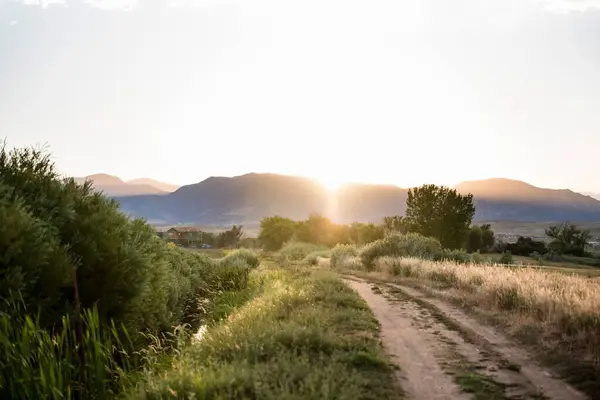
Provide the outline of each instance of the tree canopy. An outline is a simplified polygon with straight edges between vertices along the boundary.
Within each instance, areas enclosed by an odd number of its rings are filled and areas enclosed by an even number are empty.
[[[459,194],[456,190],[445,187],[430,184],[409,190],[406,206],[406,217],[410,230],[426,236],[438,238],[443,247],[453,249],[461,248],[465,245],[471,223],[475,213],[475,208],[472,194],[464,195]]]

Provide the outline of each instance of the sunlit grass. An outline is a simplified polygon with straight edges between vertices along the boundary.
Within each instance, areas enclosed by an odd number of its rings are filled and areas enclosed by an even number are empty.
[[[129,394],[130,398],[162,398],[166,397],[189,398],[261,398],[284,399],[315,398],[361,399],[396,398],[398,392],[393,386],[392,370],[383,357],[377,335],[379,325],[362,299],[333,275],[300,267],[287,270],[261,267],[251,275],[263,284],[262,292],[230,314],[227,319],[209,329],[200,343],[189,347],[172,363],[172,368],[163,374],[147,379],[145,384]]]

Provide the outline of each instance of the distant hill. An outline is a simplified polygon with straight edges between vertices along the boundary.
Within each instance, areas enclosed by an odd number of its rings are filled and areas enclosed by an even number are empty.
[[[89,179],[93,184],[94,188],[111,197],[150,195],[163,195],[175,191],[178,187],[174,185],[167,184],[150,179],[143,178],[125,182],[118,177],[106,174],[95,174],[84,177],[75,178],[75,180],[82,183]]]
[[[144,178],[134,179],[126,182],[130,185],[136,185],[149,186],[161,190],[161,191],[170,193],[176,191],[180,186],[157,181],[152,179]]]
[[[581,193],[587,196],[589,196],[595,199],[600,200],[600,193],[584,192]]]
[[[565,189],[558,190],[539,188],[524,182],[500,178],[465,182],[456,186],[457,191],[464,193],[471,193],[475,196],[477,210],[476,219],[483,220],[547,221],[569,220],[574,221],[600,221],[600,201],[591,197]]]
[[[383,216],[403,214],[408,190],[394,186],[356,184],[345,186],[333,194],[315,181],[305,178],[272,174],[247,174],[231,178],[212,177],[196,184],[184,186],[170,194],[162,195],[126,196],[118,197],[123,211],[133,216],[143,217],[154,223],[242,224],[255,225],[263,217],[277,214],[296,219],[306,218],[311,212],[327,215],[341,222],[364,221],[380,221]],[[464,182],[455,187],[461,193],[474,193],[477,211],[475,220],[553,221],[566,220],[575,221],[600,221],[600,201],[569,190],[541,189],[523,182],[505,179],[492,179],[481,181]]]

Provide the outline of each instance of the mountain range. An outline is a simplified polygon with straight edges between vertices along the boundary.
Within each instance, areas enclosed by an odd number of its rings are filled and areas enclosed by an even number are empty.
[[[136,193],[136,195],[110,194],[120,202],[122,210],[129,215],[146,218],[150,223],[163,224],[191,223],[209,225],[222,225],[237,224],[256,225],[263,217],[277,214],[295,219],[304,219],[311,213],[319,213],[344,223],[356,221],[364,222],[381,220],[384,216],[404,214],[408,189],[395,186],[359,184],[345,185],[333,194],[323,186],[308,178],[271,174],[250,174],[233,177],[211,177],[199,183],[183,186],[170,193]],[[567,190],[544,189],[520,181],[499,178],[485,180],[464,182],[454,187],[461,193],[473,193],[476,207],[475,220],[552,221],[569,220],[574,222],[600,221],[600,201],[589,196]],[[149,183],[143,183],[147,187],[158,189]]]
[[[78,177],[74,178],[77,182],[82,183],[87,180],[91,181],[95,189],[101,191],[109,197],[148,195],[163,195],[173,192],[179,188],[178,186],[165,183],[146,178],[124,181],[115,176],[104,174],[96,174],[83,177]]]

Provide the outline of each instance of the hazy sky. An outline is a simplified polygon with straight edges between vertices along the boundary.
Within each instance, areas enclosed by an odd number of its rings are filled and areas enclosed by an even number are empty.
[[[600,0],[187,0],[0,1],[0,135],[12,146],[48,143],[61,172],[78,176],[104,171],[124,178],[149,177],[177,184],[195,183],[211,175],[231,176],[251,172],[275,172],[311,176],[330,184],[348,181],[391,183],[406,187],[427,182],[452,185],[464,180],[504,176],[524,180],[539,186],[600,191]]]

